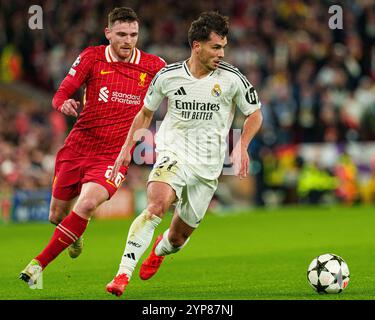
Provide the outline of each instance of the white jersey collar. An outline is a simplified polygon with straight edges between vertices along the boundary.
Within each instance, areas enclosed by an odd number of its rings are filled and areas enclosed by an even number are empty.
[[[183,66],[185,70],[185,71],[188,75],[194,79],[199,80],[205,79],[206,78],[212,76],[212,74],[216,71],[214,70],[212,71],[208,74],[202,78],[199,79],[193,76],[188,67],[187,62],[190,60],[188,59],[183,62]]]

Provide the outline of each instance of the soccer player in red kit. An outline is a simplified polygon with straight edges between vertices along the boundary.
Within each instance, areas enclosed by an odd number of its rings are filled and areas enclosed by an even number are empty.
[[[52,101],[53,107],[68,116],[79,117],[56,157],[49,220],[57,226],[50,241],[43,251],[33,259],[20,274],[20,278],[31,285],[35,284],[45,267],[67,247],[71,257],[76,258],[82,251],[82,237],[91,216],[99,205],[113,196],[125,178],[127,167],[123,167],[114,181],[110,181],[112,166],[123,144],[135,116],[142,107],[145,94],[154,75],[165,66],[165,61],[158,57],[144,52],[136,48],[139,29],[139,23],[136,13],[130,8],[123,7],[112,10],[108,16],[108,25],[105,29],[105,36],[109,41],[109,45],[89,47],[82,52],[73,64],[68,74],[62,82]],[[80,102],[70,98],[84,83],[86,86],[83,110],[78,116],[78,109]]]

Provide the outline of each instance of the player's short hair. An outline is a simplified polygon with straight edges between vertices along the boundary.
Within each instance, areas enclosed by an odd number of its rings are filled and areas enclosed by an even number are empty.
[[[218,13],[219,12],[211,11],[209,12],[205,12],[201,13],[197,20],[193,21],[188,32],[188,40],[191,47],[192,47],[193,41],[209,41],[211,32],[214,32],[220,36],[223,37],[227,36],[229,29],[229,18]]]
[[[111,27],[116,21],[125,22],[132,22],[137,21],[139,24],[139,20],[137,15],[134,10],[128,7],[115,7],[108,15],[108,27]]]

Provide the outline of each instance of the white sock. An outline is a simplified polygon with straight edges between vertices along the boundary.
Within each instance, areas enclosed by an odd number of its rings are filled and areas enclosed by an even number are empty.
[[[132,223],[129,229],[129,231],[123,256],[122,257],[117,274],[118,275],[123,273],[127,274],[129,279],[130,279],[135,268],[139,260],[150,244],[151,240],[152,240],[155,228],[158,226],[162,219],[155,215],[148,219],[147,218],[148,211],[145,209]]]
[[[190,236],[181,247],[173,247],[170,243],[168,239],[169,229],[168,229],[163,233],[163,237],[162,239],[156,247],[155,250],[155,254],[158,256],[163,256],[178,252],[180,250],[187,244],[190,239]]]

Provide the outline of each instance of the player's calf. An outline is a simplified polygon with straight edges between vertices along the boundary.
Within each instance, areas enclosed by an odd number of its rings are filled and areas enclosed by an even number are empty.
[[[57,226],[60,222],[61,223],[64,218],[70,213],[74,200],[67,201],[61,200],[60,200],[52,196],[50,207],[49,217],[49,221],[53,224]]]

